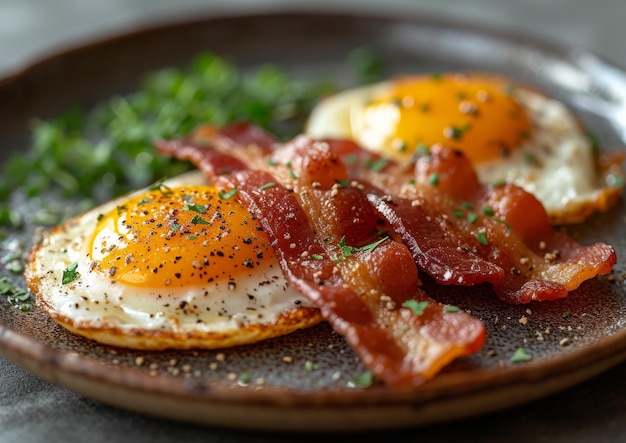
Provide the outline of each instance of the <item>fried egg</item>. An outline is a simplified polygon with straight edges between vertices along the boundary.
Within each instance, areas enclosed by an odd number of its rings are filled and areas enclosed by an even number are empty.
[[[538,91],[515,85],[505,78],[481,74],[443,74],[438,75],[407,77],[344,91],[323,100],[315,107],[307,124],[307,133],[316,138],[349,138],[365,148],[401,162],[410,162],[416,153],[425,152],[432,145],[443,144],[462,151],[472,162],[482,182],[488,184],[504,181],[515,183],[536,196],[544,205],[553,223],[578,223],[594,212],[608,209],[619,197],[623,183],[621,167],[617,159],[601,164],[589,135],[563,103],[547,97]]]
[[[306,298],[290,287],[284,277],[267,235],[249,212],[232,197],[207,184],[200,173],[193,172],[126,197],[107,203],[73,219],[47,233],[42,242],[32,249],[25,275],[27,282],[37,297],[38,305],[55,320],[70,331],[105,344],[138,349],[160,349],[219,348],[256,342],[316,324],[322,317]]]

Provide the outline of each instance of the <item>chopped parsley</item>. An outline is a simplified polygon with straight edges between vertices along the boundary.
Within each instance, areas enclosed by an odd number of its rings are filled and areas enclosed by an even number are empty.
[[[167,178],[163,177],[148,188],[149,191],[157,191],[161,192],[164,196],[169,196],[173,194],[173,193],[172,189],[168,186],[164,184],[164,183],[166,179]]]
[[[366,167],[372,171],[376,173],[379,173],[389,164],[390,160],[386,158],[381,158],[376,160],[370,159],[366,162]]]
[[[525,362],[532,360],[532,355],[528,353],[525,349],[520,347],[514,353],[510,360],[512,363],[516,363]]]
[[[446,305],[444,308],[444,312],[449,313],[456,313],[461,311],[461,310],[458,306],[450,305]]]
[[[416,316],[419,316],[423,314],[425,309],[429,304],[429,302],[425,301],[419,302],[415,300],[411,299],[404,302],[403,301],[402,307],[404,307],[411,310]]]
[[[6,277],[0,277],[0,294],[4,295],[10,305],[22,311],[26,312],[31,310],[32,293],[26,289],[16,288],[12,285]]]
[[[218,196],[222,199],[229,199],[233,197],[233,196],[237,194],[238,190],[237,188],[234,188],[229,191],[220,191],[218,194]]]
[[[191,223],[196,225],[199,224],[210,224],[210,222],[203,218],[198,215],[196,215],[192,218]]]
[[[190,168],[188,163],[157,155],[152,144],[157,139],[169,139],[190,133],[201,124],[223,125],[231,122],[246,121],[259,126],[283,139],[291,138],[301,131],[301,122],[320,98],[336,91],[337,87],[327,78],[312,80],[296,79],[286,71],[268,64],[244,72],[226,59],[211,53],[205,53],[195,58],[186,67],[170,67],[155,71],[146,76],[133,93],[115,96],[100,102],[88,110],[75,107],[52,120],[34,122],[29,150],[13,155],[0,166],[0,201],[6,201],[16,188],[31,198],[50,188],[59,189],[64,196],[77,196],[90,199],[92,206],[99,201],[105,201],[134,189],[146,187],[159,178],[176,176]],[[353,56],[362,61],[357,65],[363,68],[363,53]],[[366,71],[375,76],[374,62]]]
[[[371,387],[373,384],[373,376],[371,372],[365,370],[365,372],[355,375],[349,384],[349,386],[354,388],[365,389]]]
[[[389,238],[387,236],[377,241],[362,247],[357,247],[346,245],[345,236],[343,236],[340,241],[338,245],[340,248],[341,252],[344,257],[348,257],[352,255],[357,252],[371,252],[383,242]]]
[[[571,314],[571,312],[570,311],[566,311],[562,313],[562,318],[566,318],[570,316]]]
[[[438,173],[432,173],[429,177],[428,181],[431,185],[435,186],[439,184],[440,177]]]
[[[467,125],[459,126],[451,126],[446,128],[444,134],[447,138],[457,140],[461,139],[461,138],[465,132],[469,131],[471,129],[471,125],[469,124],[465,124]]]
[[[263,190],[271,188],[277,185],[276,184],[275,182],[269,182],[262,185],[259,188],[259,190]]]
[[[183,208],[184,210],[189,211],[197,212],[197,213],[201,214],[205,213],[208,208],[206,205],[186,204]]]
[[[487,246],[489,243],[485,231],[480,231],[476,232],[475,236],[478,242],[482,245]]]
[[[65,285],[71,283],[76,280],[79,276],[79,272],[77,272],[78,262],[75,262],[70,265],[63,271],[62,280],[62,284]]]

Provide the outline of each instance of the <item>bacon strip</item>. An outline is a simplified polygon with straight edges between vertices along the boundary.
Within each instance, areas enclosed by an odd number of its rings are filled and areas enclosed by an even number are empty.
[[[373,192],[369,194],[370,201],[393,223],[397,217],[405,221],[424,216],[440,225],[448,240],[504,269],[506,273],[502,282],[492,282],[496,294],[507,303],[520,304],[536,300],[551,300],[564,297],[583,282],[596,276],[609,273],[616,262],[616,254],[611,246],[601,243],[583,246],[564,234],[554,230],[542,205],[535,197],[514,185],[486,186],[481,184],[469,162],[462,153],[439,146],[432,148],[430,154],[417,159],[414,172],[390,163],[381,174],[362,166],[378,157],[363,152],[360,148],[342,141],[330,143],[345,155],[358,153],[361,163],[353,165],[352,176],[367,180],[394,197],[392,202],[385,201]],[[423,233],[414,226],[409,226],[408,232],[417,242]]]
[[[303,151],[304,145],[284,149],[275,160],[282,163],[280,167],[268,165],[262,156],[255,155],[269,152],[263,144],[243,148],[234,141],[247,137],[239,133],[229,145],[212,142],[202,144],[189,140],[158,143],[158,147],[162,152],[192,161],[217,185],[227,189],[238,188],[237,198],[255,215],[272,241],[284,273],[292,285],[313,300],[336,331],[342,334],[371,371],[390,386],[415,386],[432,377],[444,366],[454,359],[477,351],[484,344],[485,332],[482,323],[463,312],[448,313],[444,306],[433,301],[420,289],[417,271],[410,252],[402,243],[387,239],[370,251],[366,246],[376,239],[375,232],[381,225],[381,218],[368,202],[366,195],[355,188],[336,188],[335,179],[346,174],[345,166],[326,148]],[[200,138],[212,137],[204,131]],[[239,159],[230,154],[242,153]]]

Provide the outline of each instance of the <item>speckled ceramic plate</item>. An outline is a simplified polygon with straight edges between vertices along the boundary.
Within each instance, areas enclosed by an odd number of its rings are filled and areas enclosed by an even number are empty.
[[[481,414],[537,399],[585,380],[626,359],[626,289],[623,282],[624,262],[620,259],[612,275],[591,280],[564,300],[524,306],[505,306],[485,287],[467,289],[450,287],[438,288],[426,282],[436,299],[467,308],[487,325],[489,336],[483,352],[457,361],[430,382],[414,390],[392,390],[380,385],[361,390],[348,386],[351,379],[365,369],[344,341],[325,324],[257,345],[212,352],[138,352],[102,346],[67,333],[40,311],[22,313],[0,298],[0,354],[47,379],[85,395],[121,407],[169,418],[218,425],[280,430],[362,430],[419,425]],[[430,16],[343,15],[336,13],[288,13],[208,18],[142,30],[58,54],[0,82],[0,150],[3,158],[26,145],[29,119],[54,116],[74,102],[87,105],[114,93],[132,91],[143,74],[158,67],[184,63],[200,52],[210,50],[230,58],[245,68],[270,61],[305,76],[329,75],[347,84],[346,53],[358,46],[366,46],[382,54],[391,73],[428,72],[455,69],[478,69],[499,72],[540,87],[570,105],[607,150],[623,149],[626,126],[626,73],[590,53],[517,35],[465,25]],[[626,256],[624,203],[612,210],[568,231],[583,243],[600,240],[614,244],[619,257]],[[509,360],[518,347],[525,347],[534,359],[517,365]],[[237,382],[241,372],[250,375],[247,386]],[[315,371],[307,370],[306,361],[316,363]],[[10,240],[1,243],[4,255]]]

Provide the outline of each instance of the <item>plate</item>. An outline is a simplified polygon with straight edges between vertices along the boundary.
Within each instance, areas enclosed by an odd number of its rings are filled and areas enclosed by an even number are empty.
[[[487,287],[471,288],[437,287],[426,280],[427,289],[437,300],[462,306],[486,323],[489,337],[482,352],[454,362],[433,380],[416,389],[396,390],[377,384],[365,390],[351,387],[350,380],[365,369],[345,342],[325,324],[255,345],[215,351],[156,352],[134,351],[99,345],[68,333],[37,309],[24,314],[0,298],[0,355],[53,382],[99,401],[139,412],[182,421],[251,429],[312,431],[385,429],[430,424],[483,414],[535,400],[574,385],[626,360],[626,296],[624,263],[620,260],[611,275],[588,281],[564,300],[509,307],[497,300]],[[200,18],[143,29],[54,55],[0,81],[0,152],[5,159],[12,150],[26,149],[30,119],[53,117],[75,103],[87,106],[113,94],[133,91],[144,74],[160,67],[184,64],[201,52],[212,51],[245,68],[271,62],[304,77],[330,76],[346,86],[351,81],[345,62],[349,50],[364,46],[382,55],[390,74],[463,70],[494,71],[536,86],[570,105],[607,150],[623,149],[626,132],[623,116],[626,111],[626,72],[589,52],[520,35],[464,24],[425,14],[384,15],[380,10],[359,15],[347,13],[280,12]],[[613,245],[620,257],[626,254],[625,208],[623,200],[613,209],[567,231],[581,242],[604,241]],[[515,365],[509,358],[522,346],[533,355],[532,361]],[[238,382],[241,373],[249,375],[249,383]],[[316,363],[315,371],[307,370],[307,360]]]

